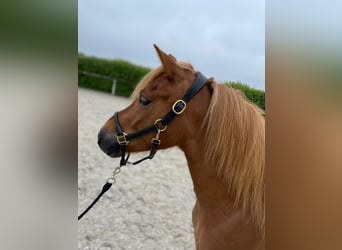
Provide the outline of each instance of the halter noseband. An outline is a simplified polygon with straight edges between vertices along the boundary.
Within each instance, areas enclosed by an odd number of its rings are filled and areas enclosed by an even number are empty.
[[[152,139],[151,143],[151,147],[150,154],[144,158],[133,163],[133,165],[137,164],[145,160],[153,158],[161,142],[159,138],[161,132],[164,132],[167,128],[168,124],[177,116],[181,114],[185,111],[188,101],[198,93],[204,86],[208,80],[201,72],[197,72],[195,80],[185,94],[182,99],[177,100],[172,106],[171,110],[162,118],[157,120],[150,126],[131,134],[126,134],[123,130],[120,124],[118,117],[118,112],[114,112],[114,119],[116,127],[117,137],[116,136],[117,141],[120,146],[121,158],[120,162],[120,166],[126,165],[128,161],[129,155],[126,158],[126,148],[130,141],[134,140],[149,133],[156,132],[156,136]]]

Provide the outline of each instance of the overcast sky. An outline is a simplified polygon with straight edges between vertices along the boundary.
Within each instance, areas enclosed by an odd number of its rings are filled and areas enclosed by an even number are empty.
[[[136,64],[153,68],[157,67],[160,63],[153,47],[154,42],[163,50],[174,55],[178,60],[191,62],[196,69],[200,71],[208,77],[212,76],[221,81],[241,81],[255,88],[264,89],[265,84],[265,7],[264,0],[212,0],[208,1],[198,0],[124,0],[83,0],[78,2],[78,51],[88,55],[110,59],[119,58],[124,59]]]

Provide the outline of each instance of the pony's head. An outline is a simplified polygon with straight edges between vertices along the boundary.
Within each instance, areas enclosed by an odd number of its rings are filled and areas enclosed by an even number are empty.
[[[153,70],[145,76],[137,86],[132,95],[133,101],[128,107],[118,113],[118,121],[123,131],[128,134],[135,133],[153,124],[159,119],[165,116],[166,113],[170,111],[173,105],[177,100],[181,99],[196,78],[196,72],[190,63],[179,62],[172,55],[168,55],[154,45],[161,63],[161,66]],[[183,113],[175,118],[165,131],[160,133],[160,137],[161,143],[159,148],[165,148],[175,146],[181,146],[191,138],[199,137],[199,131],[194,129],[194,123],[199,127],[203,120],[210,101],[210,93],[209,88],[204,88],[191,99]],[[119,157],[121,154],[121,148],[117,139],[117,125],[112,116],[104,125],[101,129],[98,135],[98,143],[101,149],[107,154],[112,157]],[[129,142],[126,147],[126,152],[137,152],[150,150],[151,144],[151,139],[155,137],[156,133],[149,133]],[[165,127],[161,124],[157,124],[161,129]]]

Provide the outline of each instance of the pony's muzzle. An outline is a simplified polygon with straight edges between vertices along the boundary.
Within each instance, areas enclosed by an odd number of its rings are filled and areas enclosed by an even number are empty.
[[[99,131],[98,136],[98,144],[102,151],[111,157],[117,157],[121,156],[120,147],[117,141],[116,136],[114,133],[110,133],[108,132],[103,128]]]

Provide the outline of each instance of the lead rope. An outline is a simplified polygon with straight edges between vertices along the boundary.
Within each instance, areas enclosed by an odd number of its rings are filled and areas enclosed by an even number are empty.
[[[118,167],[116,167],[112,173],[112,176],[108,179],[104,185],[103,184],[102,190],[90,205],[78,216],[78,220],[79,220],[96,204],[99,200],[111,187],[116,181],[116,176],[121,172],[121,168],[127,164],[134,165],[138,164],[148,159],[152,159],[156,153],[157,149],[161,142],[159,138],[161,132],[165,131],[167,127],[166,125],[163,129],[158,128],[156,136],[151,140],[151,148],[150,153],[149,155],[142,159],[132,163],[127,161],[130,155],[129,153],[125,159],[125,148],[128,142],[125,140],[126,141],[120,143],[120,147],[122,147],[122,151],[123,153],[121,157],[120,164]],[[155,124],[160,121],[158,119]]]
[[[79,220],[96,204],[99,200],[111,187],[116,181],[116,176],[121,172],[121,168],[127,164],[131,165],[135,165],[140,163],[148,159],[152,159],[156,153],[157,149],[161,142],[159,138],[160,137],[160,133],[165,131],[167,128],[167,126],[163,126],[165,127],[161,129],[158,127],[157,133],[155,137],[151,140],[151,147],[150,154],[144,158],[140,160],[136,161],[132,163],[128,161],[130,155],[129,153],[125,159],[125,148],[128,142],[125,139],[124,141],[120,143],[120,147],[122,147],[122,151],[123,153],[121,157],[120,164],[118,167],[116,167],[112,173],[112,176],[108,179],[104,185],[103,184],[102,190],[99,194],[89,206],[78,216],[78,220]],[[160,121],[158,120],[154,123],[156,124]]]
[[[127,164],[131,165],[135,165],[140,163],[148,159],[152,159],[156,153],[157,149],[161,142],[159,138],[160,137],[160,133],[165,131],[167,127],[166,125],[163,129],[158,128],[156,136],[151,140],[151,147],[150,154],[144,158],[132,163],[127,161],[130,155],[129,153],[125,159],[125,148],[128,142],[125,140],[126,141],[120,143],[121,148],[122,146],[122,151],[123,153],[121,157],[120,164],[118,167],[116,167],[112,173],[112,176],[108,179],[104,185],[103,184],[102,190],[90,205],[78,216],[78,220],[79,220],[96,204],[99,200],[111,187],[116,181],[116,176],[121,172],[121,168]],[[155,124],[159,122],[159,120],[157,120]]]
[[[116,176],[121,172],[121,168],[126,165],[132,163],[128,162],[128,159],[130,155],[128,153],[127,159],[126,157],[125,162],[121,162],[119,166],[115,168],[113,172],[112,171],[112,176],[108,179],[107,180],[105,184],[103,185],[102,190],[99,194],[89,206],[78,216],[78,220],[79,220],[95,205],[99,200],[111,187],[116,181]]]

